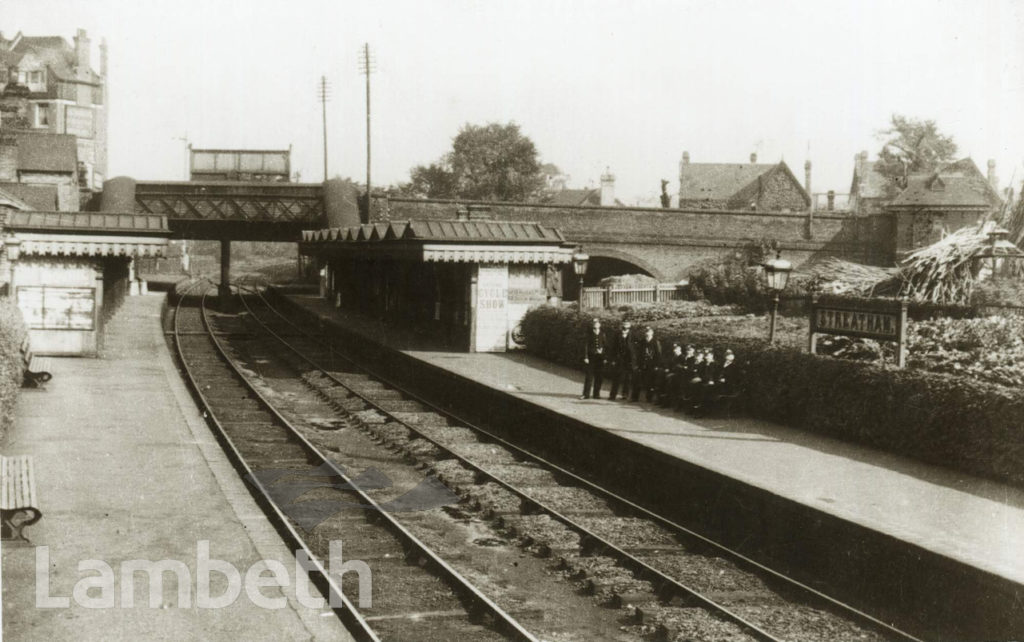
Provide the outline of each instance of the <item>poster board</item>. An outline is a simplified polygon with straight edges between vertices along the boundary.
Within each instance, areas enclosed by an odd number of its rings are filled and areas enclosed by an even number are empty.
[[[482,264],[477,267],[473,312],[475,316],[473,343],[473,350],[479,352],[505,352],[507,347],[508,323],[508,297],[509,275],[507,264]]]

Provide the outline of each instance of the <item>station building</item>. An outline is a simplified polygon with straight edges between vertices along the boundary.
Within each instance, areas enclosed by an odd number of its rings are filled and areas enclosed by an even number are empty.
[[[437,220],[429,221],[399,221],[302,232],[301,253],[315,257],[323,271],[322,294],[334,300],[336,307],[359,312],[384,322],[412,326],[448,348],[473,352],[502,352],[519,345],[517,328],[527,309],[559,294],[561,267],[572,260],[575,244],[567,243],[559,230],[533,223],[480,220]]]
[[[96,356],[102,344],[103,326],[127,295],[139,293],[141,282],[137,280],[134,269],[135,257],[163,256],[170,233],[165,216],[79,212],[45,212],[16,209],[7,211],[3,232],[3,254],[0,260],[0,279],[20,310],[28,328],[32,352],[43,355]]]

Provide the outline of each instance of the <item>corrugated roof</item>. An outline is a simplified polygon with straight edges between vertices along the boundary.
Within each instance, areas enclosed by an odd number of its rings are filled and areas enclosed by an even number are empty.
[[[59,207],[57,185],[42,185],[7,182],[2,182],[0,186],[1,189],[23,201],[33,210],[52,211]]]
[[[679,200],[728,200],[760,177],[776,168],[778,164],[751,164],[685,163],[681,166]]]
[[[166,217],[147,214],[118,213],[68,212],[38,211],[16,211],[11,213],[5,227],[16,230],[48,230],[72,233],[79,232],[104,232],[165,235],[169,233]]]
[[[18,147],[18,171],[27,171],[73,173],[77,172],[77,144],[75,135],[62,134],[23,133],[16,134]]]

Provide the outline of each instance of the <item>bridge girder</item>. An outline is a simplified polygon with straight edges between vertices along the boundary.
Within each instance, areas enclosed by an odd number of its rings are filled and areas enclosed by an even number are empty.
[[[301,230],[323,227],[326,221],[322,186],[318,184],[273,183],[263,182],[140,182],[135,185],[134,193],[136,212],[166,215],[174,237],[196,239],[224,239],[270,241],[297,241],[301,235]]]

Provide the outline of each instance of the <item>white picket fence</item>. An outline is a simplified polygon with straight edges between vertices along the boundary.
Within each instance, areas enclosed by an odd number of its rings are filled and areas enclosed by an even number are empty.
[[[660,284],[655,287],[639,288],[613,288],[583,287],[582,303],[584,308],[606,308],[637,303],[650,303],[662,301],[681,300],[685,298],[682,289],[673,284]]]

